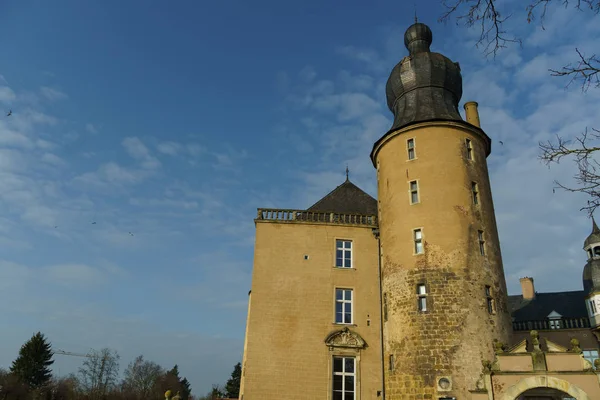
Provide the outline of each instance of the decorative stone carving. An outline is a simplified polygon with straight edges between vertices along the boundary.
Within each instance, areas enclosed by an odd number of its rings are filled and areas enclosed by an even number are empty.
[[[580,343],[578,339],[574,338],[572,339],[571,339],[570,343],[572,347],[571,348],[569,351],[575,353],[582,353],[582,350],[579,345],[580,345]]]
[[[333,332],[329,334],[325,340],[326,345],[331,349],[334,348],[348,348],[361,349],[366,347],[366,343],[362,337],[356,333],[351,331],[348,327]]]
[[[594,362],[594,367],[596,371],[600,371],[600,359],[595,359]]]
[[[530,333],[532,339],[533,351],[536,352],[541,352],[539,338],[539,333],[535,330],[530,331]]]
[[[501,354],[505,352],[505,345],[501,342],[495,339],[494,342],[495,353],[497,354]]]
[[[483,372],[486,373],[490,373],[492,369],[492,362],[488,360],[482,360]]]

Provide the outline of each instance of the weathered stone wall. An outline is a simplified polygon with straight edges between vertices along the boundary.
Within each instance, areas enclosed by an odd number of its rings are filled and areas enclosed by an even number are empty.
[[[358,387],[360,400],[377,400],[377,391],[381,390],[380,304],[378,270],[378,246],[371,228],[306,223],[264,222],[256,223],[256,237],[252,286],[252,308],[248,321],[245,355],[244,382],[244,400],[295,399],[331,399],[331,356],[344,353],[357,357],[360,383]],[[360,350],[331,351],[324,342],[329,333],[346,325],[334,324],[335,287],[354,289],[354,324],[348,327],[366,340],[367,348]],[[335,239],[353,240],[354,269],[335,268]]]
[[[482,359],[493,359],[493,339],[509,342],[511,326],[507,305],[506,288],[485,154],[486,139],[475,129],[465,124],[449,122],[420,123],[403,129],[381,144],[375,156],[378,173],[379,209],[382,255],[383,290],[387,299],[387,319],[384,323],[384,337],[386,368],[386,396],[387,400],[406,399],[435,399],[446,394],[467,399],[482,371]],[[426,284],[428,310],[422,314],[417,307],[417,284]],[[425,250],[423,255],[414,255],[413,231],[416,227],[422,229]],[[409,183],[418,179],[420,202],[411,206],[409,199]],[[452,380],[452,391],[437,393],[437,381],[442,375]],[[496,313],[488,314],[485,285],[491,286]],[[406,140],[410,138],[415,140],[416,159],[408,161]],[[465,138],[472,140],[474,161],[466,160]],[[479,254],[478,230],[484,230],[486,255]],[[479,205],[473,205],[471,182],[477,182],[479,189]],[[389,366],[391,354],[394,364]]]

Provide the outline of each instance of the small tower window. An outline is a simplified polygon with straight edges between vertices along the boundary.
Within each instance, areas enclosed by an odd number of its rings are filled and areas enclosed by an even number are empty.
[[[383,315],[384,321],[387,321],[388,319],[388,306],[387,293],[384,293],[383,296]]]
[[[492,293],[491,286],[487,285],[485,287],[486,302],[489,315],[490,314],[494,314],[495,310],[494,304],[494,300],[492,296]]]
[[[473,154],[472,141],[469,139],[465,139],[466,152],[466,156],[468,160],[473,160]]]
[[[418,284],[417,287],[418,309],[421,313],[427,311],[427,294],[426,285],[424,284]]]
[[[598,246],[593,248],[594,256],[595,257],[600,257],[600,246]]]
[[[479,230],[478,233],[478,237],[480,253],[483,257],[485,254],[485,247],[484,232],[481,230]]]
[[[476,182],[472,182],[471,186],[472,190],[472,196],[474,206],[479,204],[479,191],[478,186]]]
[[[592,250],[590,249],[587,250],[588,256],[588,257],[590,260],[593,256]]]
[[[413,232],[414,246],[414,250],[415,254],[422,254],[423,252],[422,231],[421,229],[414,229]]]
[[[408,139],[407,142],[407,147],[408,159],[411,160],[415,159],[416,158],[415,149],[415,140],[413,139]]]
[[[418,184],[417,181],[411,181],[410,184],[410,198],[411,204],[415,204],[419,202]]]
[[[592,315],[596,315],[597,313],[597,309],[596,304],[594,299],[590,299],[588,303],[589,305],[590,311]]]

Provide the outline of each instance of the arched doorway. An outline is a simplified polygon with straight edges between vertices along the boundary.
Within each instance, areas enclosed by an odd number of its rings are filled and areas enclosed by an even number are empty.
[[[506,391],[501,400],[565,400],[569,399],[582,400],[592,400],[581,388],[567,381],[555,377],[554,376],[533,376],[522,379]],[[536,398],[536,393],[542,394]],[[544,398],[544,390],[546,394]]]
[[[569,394],[564,392],[557,389],[544,387],[545,388],[540,388],[536,388],[530,389],[518,396],[516,400],[577,400]]]

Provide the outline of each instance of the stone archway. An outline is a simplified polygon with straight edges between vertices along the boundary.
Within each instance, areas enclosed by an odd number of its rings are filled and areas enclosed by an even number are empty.
[[[516,400],[520,395],[528,390],[536,388],[552,388],[567,394],[578,400],[592,400],[583,390],[567,381],[553,377],[547,376],[532,376],[521,380],[507,390],[503,396],[502,400]]]

